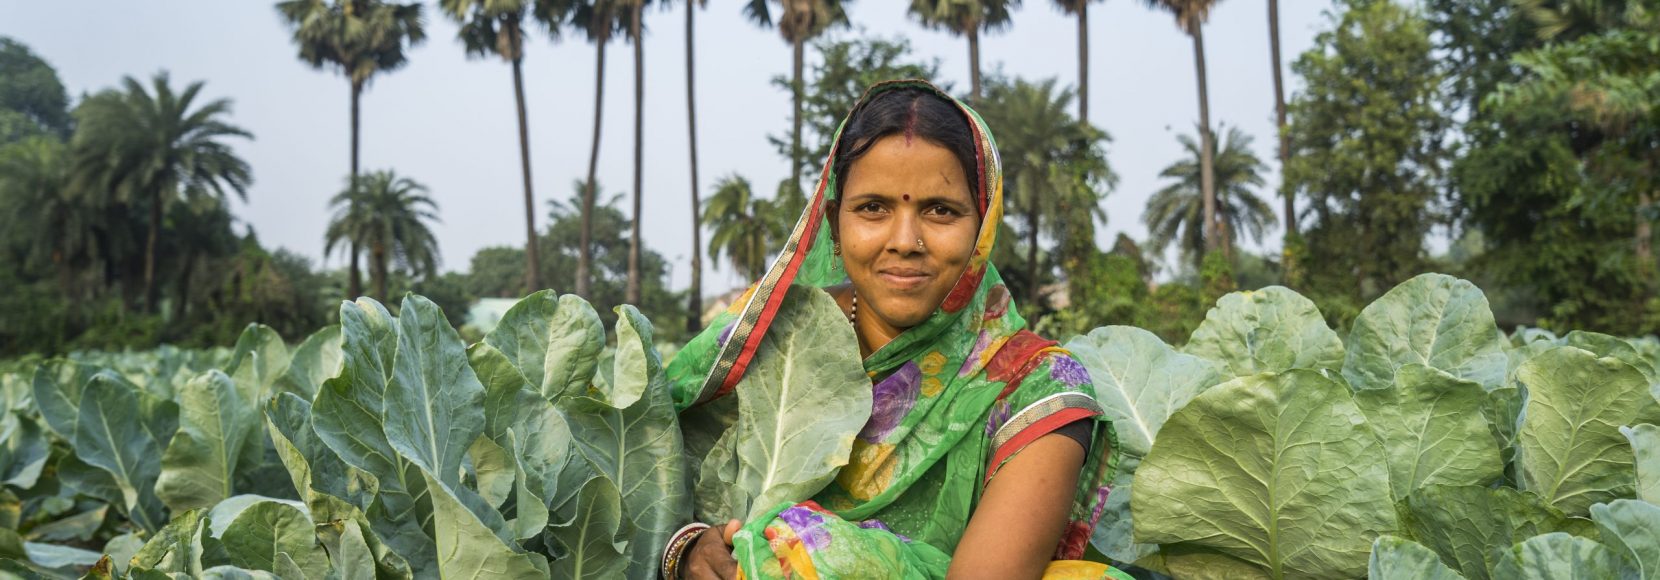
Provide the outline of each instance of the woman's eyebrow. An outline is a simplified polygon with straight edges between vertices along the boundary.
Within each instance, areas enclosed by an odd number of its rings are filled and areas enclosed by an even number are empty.
[[[846,201],[851,205],[857,205],[860,203],[872,201],[889,201],[894,197],[883,192],[871,191],[867,191],[854,194],[846,197]]]
[[[971,207],[972,204],[961,199],[956,196],[941,194],[925,194],[917,196],[917,201],[922,204],[941,204],[964,207]]]

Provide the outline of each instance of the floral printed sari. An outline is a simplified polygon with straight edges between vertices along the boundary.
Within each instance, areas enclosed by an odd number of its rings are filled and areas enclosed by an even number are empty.
[[[1003,213],[1002,171],[994,140],[975,111],[923,81],[894,81],[871,86],[849,118],[875,95],[902,87],[933,92],[957,104],[975,137],[979,191],[974,192],[981,220],[974,256],[952,290],[931,316],[862,361],[873,382],[873,414],[855,440],[849,462],[825,489],[799,503],[774,506],[767,515],[746,523],[734,539],[734,553],[746,578],[942,578],[986,485],[1012,456],[1038,438],[1077,420],[1093,420],[1092,444],[1078,480],[1067,528],[1046,578],[1129,578],[1103,564],[1079,561],[1101,511],[1118,458],[1112,426],[1102,418],[1087,372],[1066,351],[1028,331],[996,269],[989,261]],[[675,357],[667,370],[681,417],[737,412],[723,397],[733,392],[791,284],[823,288],[846,280],[832,246],[824,213],[836,189],[832,163],[827,159],[816,192],[768,273]]]

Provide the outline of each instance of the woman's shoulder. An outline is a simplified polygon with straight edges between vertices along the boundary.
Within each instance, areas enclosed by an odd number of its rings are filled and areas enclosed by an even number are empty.
[[[987,364],[987,375],[990,380],[1005,383],[1004,398],[1021,390],[1069,390],[1091,392],[1090,379],[1086,369],[1056,341],[1045,338],[1028,330],[1021,330],[1011,335]]]

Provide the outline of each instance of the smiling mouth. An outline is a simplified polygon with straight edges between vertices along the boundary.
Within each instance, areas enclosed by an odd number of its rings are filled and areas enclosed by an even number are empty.
[[[904,268],[878,270],[878,276],[891,287],[896,290],[913,290],[924,286],[933,276],[929,273],[921,270]]]

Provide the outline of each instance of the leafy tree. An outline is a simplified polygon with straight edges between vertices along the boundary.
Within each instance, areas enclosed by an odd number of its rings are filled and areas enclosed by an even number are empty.
[[[1651,78],[1644,98],[1644,75],[1652,75],[1654,23],[1643,18],[1624,19],[1627,3],[1527,2],[1500,12],[1507,41],[1492,52],[1490,67],[1463,74],[1471,120],[1465,127],[1469,143],[1449,174],[1462,225],[1478,232],[1484,243],[1469,265],[1482,282],[1515,290],[1523,313],[1532,311],[1535,318],[1519,321],[1562,330],[1569,326],[1623,334],[1650,332],[1656,329],[1651,227],[1655,172],[1652,144],[1655,127]],[[1475,28],[1469,12],[1448,11],[1439,17],[1443,27],[1456,31]]]
[[[248,164],[234,152],[227,141],[232,138],[252,138],[251,134],[227,121],[232,102],[221,98],[196,106],[203,82],[190,83],[182,92],[175,92],[165,71],[154,76],[149,89],[131,77],[124,78],[122,90],[106,90],[85,99],[75,112],[78,125],[74,140],[78,176],[86,182],[76,187],[89,191],[108,191],[129,204],[142,203],[149,213],[144,255],[143,283],[146,308],[153,313],[158,307],[156,268],[163,213],[168,205],[180,201],[192,203],[204,198],[225,199],[231,192],[244,199],[252,177]]]
[[[970,101],[978,104],[982,96],[982,69],[980,63],[979,36],[982,30],[989,32],[1000,30],[1008,26],[1011,20],[1011,11],[1020,4],[1019,0],[911,0],[909,14],[927,27],[934,29],[943,29],[954,35],[966,38],[968,46],[971,86]]]
[[[360,101],[363,90],[376,75],[402,68],[408,61],[406,51],[424,41],[425,35],[422,20],[422,7],[419,3],[401,4],[370,0],[283,0],[276,4],[277,11],[292,30],[292,39],[299,48],[299,58],[315,68],[331,67],[340,71],[350,83],[351,128],[350,179],[359,176],[360,140]],[[361,295],[361,277],[359,271],[360,248],[353,247],[350,253],[350,282],[348,294],[353,297]]]
[[[1216,194],[1214,161],[1210,155],[1215,149],[1214,136],[1210,122],[1205,52],[1203,41],[1203,26],[1218,0],[1144,0],[1147,5],[1169,11],[1175,18],[1177,26],[1192,39],[1193,45],[1200,117],[1199,124],[1202,148],[1200,162],[1201,189],[1203,196],[1204,237],[1207,251],[1216,249],[1220,246],[1222,235],[1217,231],[1220,226],[1216,218]]]
[[[1102,132],[1078,121],[1069,112],[1074,94],[1070,88],[1058,88],[1055,78],[1036,82],[994,77],[988,84],[986,95],[977,110],[997,134],[997,146],[1004,165],[1004,189],[1011,222],[1017,224],[1024,241],[1024,273],[1010,280],[1012,289],[1029,301],[1036,298],[1040,281],[1057,264],[1072,269],[1094,252],[1094,224],[1107,219],[1099,201],[1116,185],[1117,177],[1107,163],[1102,145],[1110,138]],[[1059,263],[1045,267],[1038,257],[1039,236],[1046,233],[1060,244],[1056,252]]]
[[[521,296],[522,288],[524,257],[522,248],[500,246],[482,248],[472,256],[468,270],[466,292],[477,297],[515,298]]]
[[[459,35],[469,56],[485,57],[492,54],[500,57],[511,65],[517,114],[527,243],[526,247],[527,267],[525,271],[527,292],[533,292],[543,287],[539,278],[540,266],[535,221],[528,135],[528,125],[523,85],[524,20],[530,15],[532,0],[439,0],[440,8],[452,19],[461,25]],[[553,19],[557,12],[549,12],[545,18]]]
[[[655,336],[665,341],[679,340],[686,325],[678,317],[686,315],[683,295],[668,289],[669,262],[660,254],[648,248],[642,248],[639,264],[641,296],[638,302],[628,302],[626,295],[631,225],[629,219],[616,205],[621,196],[611,196],[608,202],[597,204],[594,215],[594,271],[593,296],[588,298],[609,325],[614,321],[614,308],[625,303],[634,305],[653,322]],[[579,206],[584,184],[573,183],[573,195],[566,201],[550,201],[550,225],[542,240],[543,248],[550,257],[542,276],[556,284],[568,284],[576,263],[581,224]],[[593,191],[604,192],[596,185]]]
[[[55,137],[41,134],[28,137],[0,148],[0,213],[4,216],[6,243],[21,255],[17,265],[36,271],[49,271],[56,276],[59,290],[67,296],[86,297],[75,282],[76,273],[91,267],[100,256],[100,242],[97,232],[103,225],[106,213],[97,200],[79,195],[71,188],[71,167],[67,147]]]
[[[803,165],[812,162],[804,157],[802,130],[806,89],[804,78],[805,43],[835,27],[845,27],[848,23],[842,0],[748,0],[743,9],[745,15],[762,28],[776,27],[785,41],[792,46],[792,72],[788,87],[792,97],[792,130],[788,156],[791,166],[790,180],[780,192],[801,198],[801,178]],[[779,4],[779,13],[775,18],[770,7],[774,3]]]
[[[854,37],[843,39],[826,39],[813,43],[820,59],[811,72],[811,80],[802,96],[804,133],[802,139],[811,144],[799,156],[791,154],[794,138],[768,137],[783,156],[799,163],[798,170],[813,171],[828,158],[832,139],[837,129],[866,90],[877,82],[894,79],[913,79],[934,80],[938,75],[938,62],[913,61],[909,41],[903,38]],[[775,85],[786,87],[793,81],[779,75],[772,80]]]
[[[389,267],[394,263],[418,277],[437,275],[438,242],[427,224],[438,221],[436,204],[427,194],[427,188],[388,169],[365,174],[331,200],[335,213],[326,232],[325,254],[343,242],[367,249],[370,258],[371,276],[377,299],[386,301]]]
[[[1231,256],[1234,244],[1242,230],[1259,244],[1265,230],[1276,223],[1273,208],[1255,192],[1266,184],[1261,174],[1267,168],[1251,149],[1252,138],[1235,127],[1226,127],[1221,151],[1210,153],[1215,162],[1217,220],[1221,223],[1223,256]],[[1198,266],[1206,248],[1203,233],[1203,200],[1201,186],[1199,144],[1190,136],[1181,134],[1178,138],[1187,156],[1164,168],[1160,176],[1174,181],[1150,197],[1142,218],[1151,232],[1150,246],[1157,252],[1164,252],[1173,241],[1179,249],[1183,260]]]
[[[715,185],[715,191],[706,202],[703,224],[713,230],[707,249],[709,258],[719,265],[724,253],[728,262],[745,280],[759,280],[765,273],[768,258],[787,234],[780,225],[790,223],[786,216],[777,215],[776,205],[772,200],[756,197],[748,180],[733,173],[718,180]]]
[[[1449,123],[1444,113],[1443,78],[1432,51],[1427,24],[1411,10],[1390,2],[1354,1],[1332,19],[1333,28],[1318,35],[1314,47],[1299,57],[1292,69],[1305,78],[1307,87],[1290,104],[1293,159],[1286,171],[1287,182],[1307,203],[1303,218],[1314,218],[1307,231],[1310,283],[1332,293],[1361,298],[1372,297],[1419,272],[1425,264],[1424,239],[1431,226],[1444,218],[1438,193],[1446,152],[1442,146]]]
[[[27,136],[45,133],[65,140],[69,135],[71,123],[66,92],[54,69],[26,46],[10,38],[0,36],[0,78],[7,79],[0,87],[0,145],[19,140]]]

